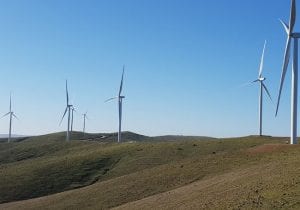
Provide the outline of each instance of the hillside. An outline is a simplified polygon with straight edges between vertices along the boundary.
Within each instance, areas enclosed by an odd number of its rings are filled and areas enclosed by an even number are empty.
[[[0,150],[0,209],[71,209],[75,207],[79,209],[95,209],[117,207],[121,209],[150,209],[161,208],[172,209],[176,207],[187,208],[254,208],[258,207],[273,208],[289,207],[294,208],[300,207],[300,180],[299,176],[300,154],[299,146],[286,145],[286,138],[258,137],[249,137],[230,139],[220,139],[198,140],[186,138],[190,140],[169,140],[151,141],[151,137],[145,137],[128,132],[132,139],[126,143],[118,144],[107,141],[85,141],[99,135],[95,133],[84,140],[73,140],[67,144],[64,140],[64,135],[60,133],[38,137],[29,138],[23,141],[10,144],[0,143]],[[81,133],[73,134],[73,139],[82,139]],[[140,139],[134,139],[135,135]]]
[[[231,171],[223,174],[205,178],[203,179],[173,190],[147,197],[140,200],[127,203],[113,209],[126,209],[130,210],[141,209],[217,209],[300,209],[300,180],[299,178],[300,170],[299,152],[295,153],[295,148],[291,148],[285,147],[283,150],[292,154],[276,161],[268,161],[264,158],[266,162],[245,168],[237,169]],[[258,150],[273,152],[274,145],[265,145],[257,147]],[[281,153],[278,158],[283,157]],[[296,154],[296,158],[291,156]]]

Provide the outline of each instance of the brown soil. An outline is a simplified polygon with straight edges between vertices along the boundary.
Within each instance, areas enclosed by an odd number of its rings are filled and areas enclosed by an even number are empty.
[[[278,151],[282,151],[293,147],[298,145],[294,145],[278,144],[264,144],[266,145],[262,145],[255,147],[247,149],[246,152],[249,154],[254,154],[265,153],[269,153]]]

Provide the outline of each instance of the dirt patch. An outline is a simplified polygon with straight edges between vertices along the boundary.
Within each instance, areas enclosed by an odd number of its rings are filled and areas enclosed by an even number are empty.
[[[279,144],[265,144],[263,145],[262,145],[247,149],[246,152],[246,153],[251,154],[268,153],[269,153],[277,151],[282,151],[293,147],[293,145]]]

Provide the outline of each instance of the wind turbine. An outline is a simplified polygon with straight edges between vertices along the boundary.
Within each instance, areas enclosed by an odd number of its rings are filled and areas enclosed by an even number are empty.
[[[5,116],[9,115],[9,120],[10,118],[9,123],[9,129],[8,144],[11,140],[11,136],[12,126],[12,121],[13,117],[17,119],[18,119],[17,117],[12,110],[12,107],[11,96],[10,94],[10,99],[9,112],[2,116],[1,118],[5,117]]]
[[[70,125],[70,120],[71,108],[74,106],[70,104],[69,103],[69,97],[68,90],[67,79],[66,81],[66,100],[67,104],[63,115],[61,119],[60,124],[61,124],[67,112],[68,112],[68,121],[67,128],[66,137],[66,141],[69,141],[69,137]]]
[[[85,134],[86,123],[86,119],[88,119],[87,114],[87,113],[86,111],[83,115],[83,134]]]
[[[287,25],[284,21],[280,20],[288,36],[287,39],[286,46],[285,50],[281,76],[279,91],[277,103],[276,114],[275,114],[277,117],[280,100],[282,89],[288,66],[290,57],[291,45],[292,39],[294,43],[293,56],[292,74],[291,95],[291,131],[290,144],[296,144],[297,142],[297,107],[298,85],[298,40],[300,37],[300,33],[294,33],[294,29],[296,18],[296,1],[292,0],[291,5],[289,25]]]
[[[263,100],[263,91],[265,91],[268,96],[271,100],[272,101],[271,95],[270,94],[264,82],[266,79],[266,78],[262,76],[262,72],[264,63],[264,58],[266,43],[266,41],[265,41],[262,54],[261,59],[259,70],[258,78],[251,83],[254,83],[259,82],[260,89],[259,94],[259,135],[262,136],[262,118]]]
[[[121,95],[123,86],[123,82],[124,72],[125,66],[123,66],[123,68],[121,80],[118,96],[111,98],[105,101],[106,102],[110,101],[111,100],[117,99],[118,100],[118,104],[119,118],[119,122],[118,139],[118,143],[122,142],[121,141],[121,130],[122,114],[122,102],[125,97]]]

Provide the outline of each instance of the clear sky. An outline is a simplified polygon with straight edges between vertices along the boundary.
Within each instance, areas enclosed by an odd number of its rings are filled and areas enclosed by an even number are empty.
[[[286,35],[277,18],[288,20],[290,1],[284,0],[252,0],[246,1],[232,0],[43,0],[0,0],[0,49],[1,95],[0,112],[4,114],[8,111],[10,90],[13,96],[13,109],[20,119],[13,122],[13,133],[22,134],[40,134],[65,130],[66,119],[60,127],[59,122],[66,105],[64,83],[68,79],[71,100],[79,112],[75,115],[74,127],[77,131],[82,129],[82,113],[88,110],[87,132],[112,132],[117,130],[117,101],[103,103],[106,99],[115,96],[118,90],[123,63],[126,67],[124,80],[123,129],[151,136],[168,134],[197,135],[220,137],[239,136],[257,134],[258,126],[258,84],[242,87],[245,82],[256,80],[264,40],[267,40],[264,75],[267,79],[265,83],[271,92],[274,102],[277,98]],[[289,68],[284,88],[278,117],[275,119],[275,107],[266,99],[264,105],[264,133],[268,135],[288,136],[290,132],[290,87],[291,69]],[[0,123],[0,133],[7,133],[8,125],[8,118],[1,118]],[[296,24],[296,30],[299,29],[300,19]]]

